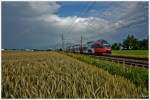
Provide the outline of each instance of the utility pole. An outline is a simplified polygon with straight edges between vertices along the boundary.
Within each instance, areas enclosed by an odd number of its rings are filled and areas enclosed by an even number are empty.
[[[64,50],[64,37],[62,32],[62,50]]]
[[[57,51],[59,48],[59,33],[57,36]]]
[[[80,53],[83,53],[83,48],[82,43],[83,39],[81,34],[81,39],[80,43],[81,41],[80,48]]]

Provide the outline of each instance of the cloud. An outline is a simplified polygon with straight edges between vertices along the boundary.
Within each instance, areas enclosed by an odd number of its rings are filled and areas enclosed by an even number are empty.
[[[148,3],[144,2],[114,2],[109,3],[109,7],[101,11],[98,9],[94,9],[94,8],[86,15],[88,16],[63,16],[63,17],[58,14],[59,10],[63,6],[56,2],[12,2],[14,3],[8,2],[3,2],[2,5],[3,9],[2,10],[3,27],[2,46],[5,47],[28,48],[32,48],[55,47],[58,43],[60,46],[61,42],[61,34],[63,33],[65,40],[66,43],[80,43],[80,40],[81,34],[84,38],[84,42],[90,41],[90,40],[98,38],[103,38],[105,39],[118,41],[120,39],[112,38],[117,35],[122,36],[120,33],[123,29],[134,26],[144,23],[149,23],[147,22],[148,18]],[[128,31],[124,30],[123,33],[127,33],[123,36],[126,36]],[[131,31],[136,32],[135,30],[131,29]],[[138,29],[138,26],[135,28]],[[144,27],[146,26],[141,26]],[[25,45],[20,45],[23,44]]]
[[[57,12],[60,7],[60,5],[59,5],[55,2],[28,2],[29,4],[29,8],[32,8],[30,9],[34,11],[32,12],[43,14],[52,14]]]

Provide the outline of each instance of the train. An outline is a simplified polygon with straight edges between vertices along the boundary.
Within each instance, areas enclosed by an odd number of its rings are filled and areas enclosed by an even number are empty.
[[[92,54],[111,54],[111,45],[105,40],[101,39],[99,40],[87,42],[86,44],[81,45],[77,44],[72,46],[67,47],[66,51],[67,50],[68,51],[81,53]]]

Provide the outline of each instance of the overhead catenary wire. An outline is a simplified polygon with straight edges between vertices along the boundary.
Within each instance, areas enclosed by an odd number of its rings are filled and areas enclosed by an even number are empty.
[[[96,30],[95,29],[94,25],[96,24],[91,22],[90,25],[90,29],[92,29]],[[97,17],[98,19],[101,15],[101,14],[102,13],[97,14],[96,18]],[[89,25],[88,23],[87,28]],[[106,16],[105,14],[104,16]],[[98,30],[99,30],[99,29],[98,28]],[[94,30],[92,30],[92,31],[93,31]],[[95,36],[94,35],[94,37],[95,37]]]
[[[68,31],[68,33],[70,32],[71,29],[72,29],[73,25],[76,22],[77,19],[77,17],[75,18],[75,21],[73,21],[73,23],[71,24],[69,28],[67,26],[68,30],[67,29],[65,29],[66,31],[65,33],[67,33],[67,31]],[[64,43],[65,40],[64,39],[63,33],[61,34],[61,39],[62,39],[62,48],[64,50],[64,45],[66,44]],[[78,14],[81,15],[84,12],[85,9],[84,9]],[[69,29],[70,29],[70,30]],[[69,30],[69,31],[68,31]]]
[[[95,2],[91,2],[93,3],[89,3],[87,7],[82,11],[84,12],[80,12],[80,15],[79,16],[81,17],[85,14],[89,12],[90,9],[94,6]],[[68,31],[66,28],[66,34],[69,34],[73,29],[75,25],[77,20],[79,19],[78,16],[77,16],[73,22],[68,29]]]
[[[66,32],[65,33],[69,33],[73,27],[75,23],[77,21],[79,16],[82,16],[85,12],[87,10],[91,4],[90,3],[87,5],[88,6],[79,12],[79,15],[76,16],[73,22],[69,25],[69,27],[67,27],[65,30],[66,30]],[[67,31],[68,31],[68,32]]]
[[[82,16],[86,13],[93,7],[94,3],[94,2],[90,3],[89,4],[85,10],[83,10],[83,13],[82,11],[80,17],[84,17]],[[74,27],[77,21],[78,20],[79,20],[78,16],[79,17],[78,15],[72,24],[71,23],[70,30],[68,29],[67,35],[69,33],[74,29],[72,28],[76,28]]]
[[[68,28],[64,30],[67,32],[63,32],[66,34],[70,33],[73,29],[76,23],[76,22],[79,18],[79,15],[81,17],[89,11],[93,6],[95,2],[96,1],[92,2],[91,2],[86,6],[87,7],[82,10],[81,11],[78,16],[77,14],[77,17],[75,17],[74,21],[72,21],[74,22],[69,25],[71,27],[66,27]],[[65,34],[61,33],[61,37],[62,41],[62,49],[64,49],[64,48],[65,42],[64,44],[65,38],[64,40],[64,35]],[[59,47],[59,43],[58,42],[59,38],[57,41],[57,50]],[[59,35],[60,33],[58,34]],[[79,39],[79,41],[80,41],[80,40]],[[58,37],[59,37],[59,36],[58,36]]]

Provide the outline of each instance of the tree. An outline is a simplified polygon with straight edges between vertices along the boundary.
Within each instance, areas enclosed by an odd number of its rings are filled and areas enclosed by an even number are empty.
[[[139,41],[135,38],[134,37],[132,44],[133,47],[132,50],[139,50],[140,49],[140,45]]]
[[[113,43],[115,44],[112,44],[112,49],[115,50],[119,50],[120,48],[118,44],[117,43]]]
[[[123,47],[128,50],[129,50],[133,49],[138,48],[138,43],[136,37],[135,39],[133,35],[128,35],[126,39],[124,40],[123,41]]]
[[[122,43],[116,43],[112,44],[112,48],[113,50],[117,50],[121,49],[122,46],[123,49],[132,50],[148,50],[148,36],[146,39],[140,40],[136,39],[133,35],[129,35],[125,38],[127,39],[124,39]]]
[[[149,49],[148,48],[148,39],[144,39],[141,41],[139,41],[140,49],[145,50]]]

